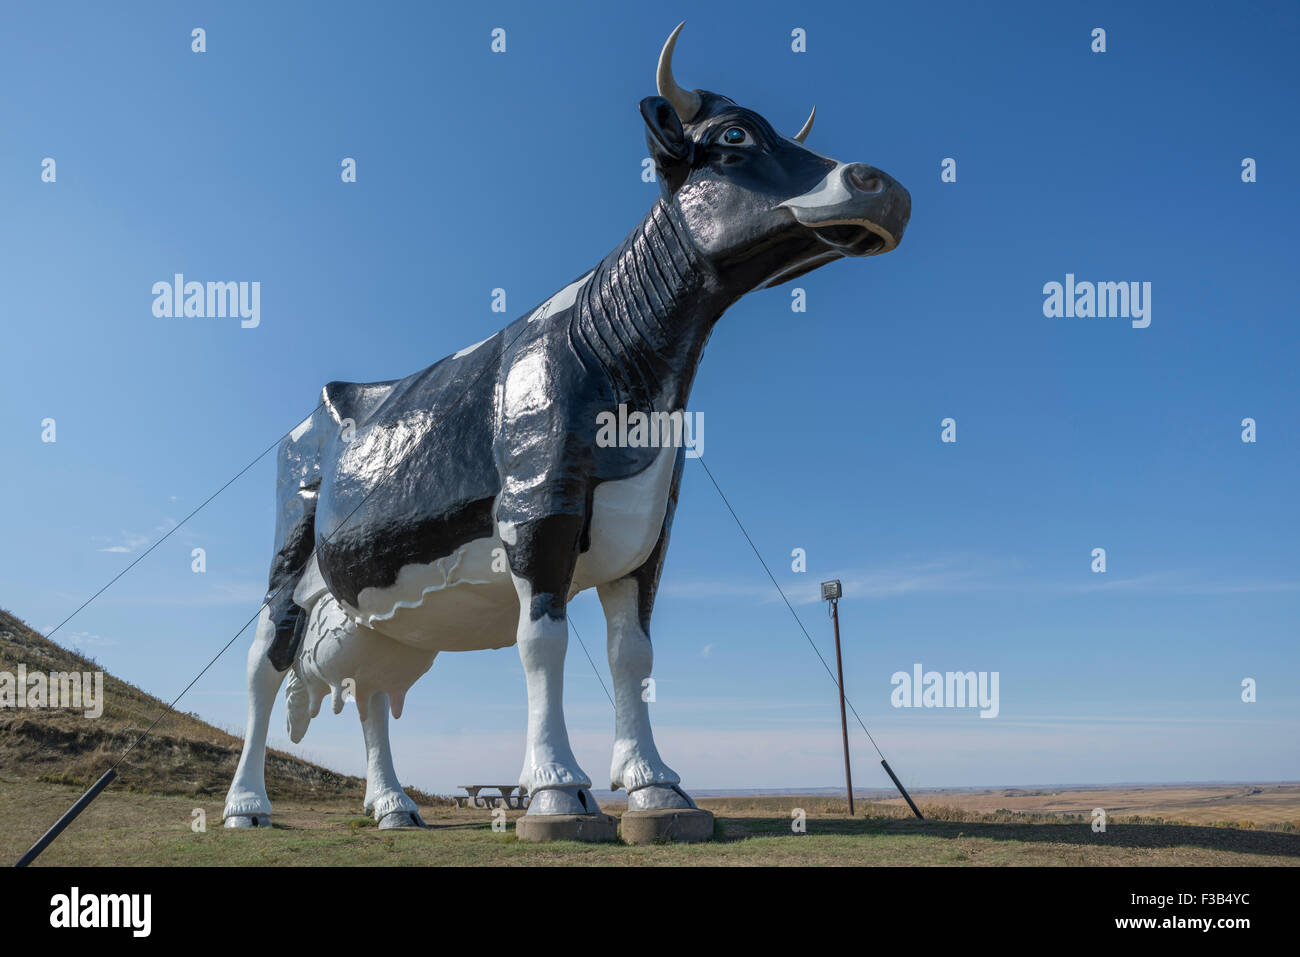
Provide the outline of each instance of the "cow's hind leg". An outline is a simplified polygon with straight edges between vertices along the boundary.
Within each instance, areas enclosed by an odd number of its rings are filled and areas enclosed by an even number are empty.
[[[426,827],[419,814],[417,805],[404,791],[398,780],[393,762],[388,732],[390,698],[386,692],[376,691],[369,698],[368,707],[358,707],[367,751],[367,783],[364,807],[367,813],[371,813],[382,829],[410,827]]]
[[[266,735],[275,698],[286,672],[277,670],[269,660],[268,653],[275,634],[270,608],[263,608],[253,643],[248,655],[247,672],[249,708],[244,745],[235,775],[227,795],[224,811],[225,827],[244,828],[270,825],[271,804],[266,792],[265,779]]]
[[[600,814],[600,808],[590,792],[591,781],[579,766],[570,745],[563,713],[563,672],[568,632],[566,601],[576,559],[582,518],[570,516],[549,516],[512,527],[505,543],[520,606],[517,642],[525,676],[528,701],[528,715],[525,759],[519,782],[532,795],[528,815]]]
[[[332,699],[335,714],[342,710],[348,692],[353,693],[367,750],[367,784],[364,807],[385,828],[423,826],[416,805],[404,792],[395,773],[388,731],[388,714],[400,717],[408,689],[429,669],[437,653],[405,645],[357,623],[332,595],[324,595],[313,605],[295,667],[302,686],[296,741],[326,699]]]
[[[244,747],[228,793],[224,813],[226,827],[269,826],[271,806],[265,787],[266,734],[276,694],[292,662],[293,644],[302,623],[301,612],[294,604],[292,595],[313,548],[316,495],[320,480],[319,451],[324,433],[317,425],[319,409],[280,443],[277,455],[277,548],[268,580],[268,599],[260,614],[247,665],[249,708]]]
[[[681,778],[660,757],[652,735],[648,705],[644,692],[645,684],[651,673],[653,652],[648,630],[650,590],[641,588],[638,577],[630,576],[598,587],[598,593],[607,621],[607,646],[616,706],[614,750],[610,777],[612,790],[627,788],[629,809],[695,808],[694,803],[678,785]]]

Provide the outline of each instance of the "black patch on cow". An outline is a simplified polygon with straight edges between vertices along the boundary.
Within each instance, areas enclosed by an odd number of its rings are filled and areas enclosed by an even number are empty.
[[[601,413],[683,411],[712,324],[739,296],[767,282],[783,281],[827,260],[828,240],[815,229],[800,224],[782,202],[811,190],[836,164],[777,134],[764,118],[717,94],[699,90],[701,109],[684,125],[661,97],[642,101],[648,141],[662,174],[663,195],[623,243],[600,262],[568,308],[530,313],[463,355],[450,356],[404,379],[368,384],[330,383],[325,397],[334,430],[316,429],[320,488],[313,527],[319,568],[331,593],[354,608],[363,589],[391,587],[404,566],[432,563],[476,539],[497,537],[499,523],[518,528],[556,516],[578,529],[578,550],[588,550],[593,494],[602,482],[629,478],[651,465],[659,451],[654,448],[601,447],[595,440]],[[902,188],[880,173],[890,188],[861,196],[861,215],[888,213],[894,236],[901,235],[910,205]],[[639,580],[648,614],[666,542],[665,534]],[[730,147],[724,135],[732,124],[746,127],[750,149]],[[296,494],[304,481],[281,470],[281,484]]]
[[[678,454],[670,487],[663,525],[658,541],[647,559],[632,575],[637,585],[637,610],[639,622],[644,633],[650,636],[650,621],[667,551],[671,528],[678,500],[686,453],[682,449]]]
[[[311,555],[314,537],[314,515],[318,482],[306,489],[300,488],[290,501],[288,516],[282,509],[281,516],[287,526],[272,565],[268,583],[269,616],[274,628],[274,636],[267,656],[277,671],[284,671],[292,664],[305,632],[306,614],[293,600],[294,590]]]
[[[628,238],[593,271],[570,308],[529,321],[533,310],[466,355],[449,357],[408,378],[369,387],[332,383],[325,391],[337,423],[342,411],[355,413],[355,437],[345,443],[337,434],[322,447],[322,483],[316,525],[317,560],[331,593],[355,607],[362,589],[390,587],[406,565],[431,563],[475,539],[496,536],[496,522],[522,526],[554,515],[577,519],[579,551],[588,550],[593,493],[601,482],[632,477],[651,465],[660,449],[597,446],[598,417],[601,412],[682,410],[711,324],[700,320],[720,294],[715,275],[697,258],[672,207],[660,201]]]
[[[567,595],[579,553],[579,541],[583,533],[581,516],[553,515],[523,523],[515,528],[515,543],[505,547],[512,573],[528,582],[531,590],[530,621],[538,621],[544,614],[557,619],[564,618]]]

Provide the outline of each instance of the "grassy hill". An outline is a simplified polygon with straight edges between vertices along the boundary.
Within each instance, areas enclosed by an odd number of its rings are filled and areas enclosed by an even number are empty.
[[[105,672],[103,715],[91,720],[78,710],[45,708],[0,709],[0,781],[35,781],[89,787],[167,707],[163,701]],[[233,776],[243,741],[206,723],[191,713],[175,712],[164,719],[118,768],[119,778],[113,789],[187,796],[223,796]],[[268,792],[273,801],[284,799],[355,799],[359,809],[364,793],[364,779],[343,775],[270,749],[265,763]],[[31,672],[103,671],[96,662],[46,639],[8,612],[0,610],[0,671],[15,673],[20,662]]]

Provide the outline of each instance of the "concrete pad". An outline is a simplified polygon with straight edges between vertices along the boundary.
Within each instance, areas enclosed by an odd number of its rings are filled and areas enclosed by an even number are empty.
[[[709,811],[696,808],[676,809],[630,810],[621,816],[621,837],[627,844],[646,844],[658,841],[669,841],[681,843],[698,843],[712,840],[714,829],[714,815]]]
[[[617,821],[613,818],[602,813],[594,814],[524,815],[516,821],[516,834],[519,840],[531,842],[544,842],[564,840],[588,842],[606,842],[617,840]]]

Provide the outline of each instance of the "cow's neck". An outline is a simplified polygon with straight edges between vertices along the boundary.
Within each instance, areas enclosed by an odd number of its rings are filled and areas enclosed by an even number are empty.
[[[660,199],[622,244],[601,262],[579,296],[573,332],[603,366],[620,398],[633,411],[683,411],[706,342],[716,320],[731,300],[724,294],[716,273],[693,246],[676,207]]]

